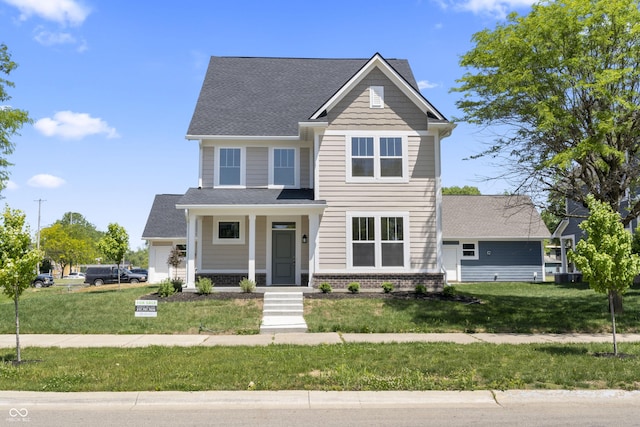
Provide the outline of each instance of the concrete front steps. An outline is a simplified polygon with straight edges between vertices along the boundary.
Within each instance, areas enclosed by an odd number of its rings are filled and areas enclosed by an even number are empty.
[[[284,292],[265,292],[264,299],[263,316],[260,329],[261,334],[292,332],[307,332],[307,325],[303,317],[303,292]]]

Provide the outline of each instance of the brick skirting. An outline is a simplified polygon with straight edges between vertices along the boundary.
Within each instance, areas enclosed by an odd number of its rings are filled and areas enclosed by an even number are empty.
[[[416,285],[425,285],[428,292],[439,292],[443,290],[444,284],[444,274],[419,273],[413,274],[389,274],[385,273],[377,274],[359,274],[355,273],[345,274],[329,274],[315,273],[313,277],[313,288],[318,288],[320,284],[327,282],[335,289],[346,289],[351,282],[359,282],[361,289],[379,289],[384,282],[391,282],[396,290],[403,289],[415,290]]]
[[[240,281],[247,277],[247,274],[228,274],[206,273],[196,274],[196,282],[199,277],[206,277],[212,280],[214,286],[221,287],[239,287]],[[256,286],[266,286],[266,274],[256,274]]]

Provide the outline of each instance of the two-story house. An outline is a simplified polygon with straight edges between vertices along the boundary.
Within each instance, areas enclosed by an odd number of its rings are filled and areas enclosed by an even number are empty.
[[[261,285],[317,286],[324,281],[339,289],[356,280],[364,287],[378,287],[382,282],[391,281],[398,287],[413,287],[420,283],[437,290],[443,283],[441,249],[440,141],[456,127],[422,96],[407,60],[386,59],[377,53],[369,59],[319,59],[212,56],[186,137],[199,145],[198,184],[183,195],[157,195],[143,236],[150,244],[150,282],[156,282],[169,275],[165,260],[172,245],[185,244],[185,288],[193,290],[197,276],[210,276],[217,286],[236,286],[244,276]]]

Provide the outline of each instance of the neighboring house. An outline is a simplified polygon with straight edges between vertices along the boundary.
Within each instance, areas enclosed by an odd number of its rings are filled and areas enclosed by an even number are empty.
[[[528,196],[450,195],[445,195],[442,202],[443,246],[443,260],[448,282],[507,281],[544,281],[544,240],[552,237]]]
[[[566,203],[566,216],[560,223],[553,234],[553,238],[559,239],[560,243],[561,257],[561,274],[569,274],[568,278],[569,282],[573,280],[571,274],[578,272],[572,262],[568,262],[567,253],[575,248],[578,241],[585,237],[585,233],[579,227],[580,223],[588,217],[589,212],[586,206],[567,198]],[[625,229],[633,234],[638,227],[639,223],[638,218],[633,218]],[[629,194],[622,202],[620,208],[622,214],[628,207]],[[564,278],[562,281],[568,280]]]
[[[357,280],[364,287],[376,287],[388,280],[403,288],[423,284],[432,289],[442,288],[444,277],[441,258],[440,143],[456,127],[422,96],[407,60],[387,59],[376,53],[371,59],[325,59],[212,57],[186,137],[199,145],[198,182],[182,196],[157,196],[143,236],[150,243],[150,268],[159,278],[164,272],[164,247],[186,240],[186,289],[194,289],[197,276],[209,276],[217,286],[235,286],[244,276],[262,285],[316,286],[325,281],[337,289]],[[166,214],[172,217],[178,213],[186,223],[186,233],[179,235],[153,223]]]
[[[176,277],[186,280],[186,270],[184,261],[177,271],[167,263],[170,253],[175,246],[183,250],[186,257],[186,243],[187,229],[184,211],[175,209],[176,203],[182,198],[182,194],[160,194],[155,197],[142,237],[149,245],[149,256],[148,283],[158,283],[166,279],[172,279]]]

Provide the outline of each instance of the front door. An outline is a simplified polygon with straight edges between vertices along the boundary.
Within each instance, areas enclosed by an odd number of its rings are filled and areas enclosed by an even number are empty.
[[[288,285],[296,283],[295,270],[296,272],[295,257],[295,230],[284,229],[286,230],[272,230],[272,283],[275,285]]]

